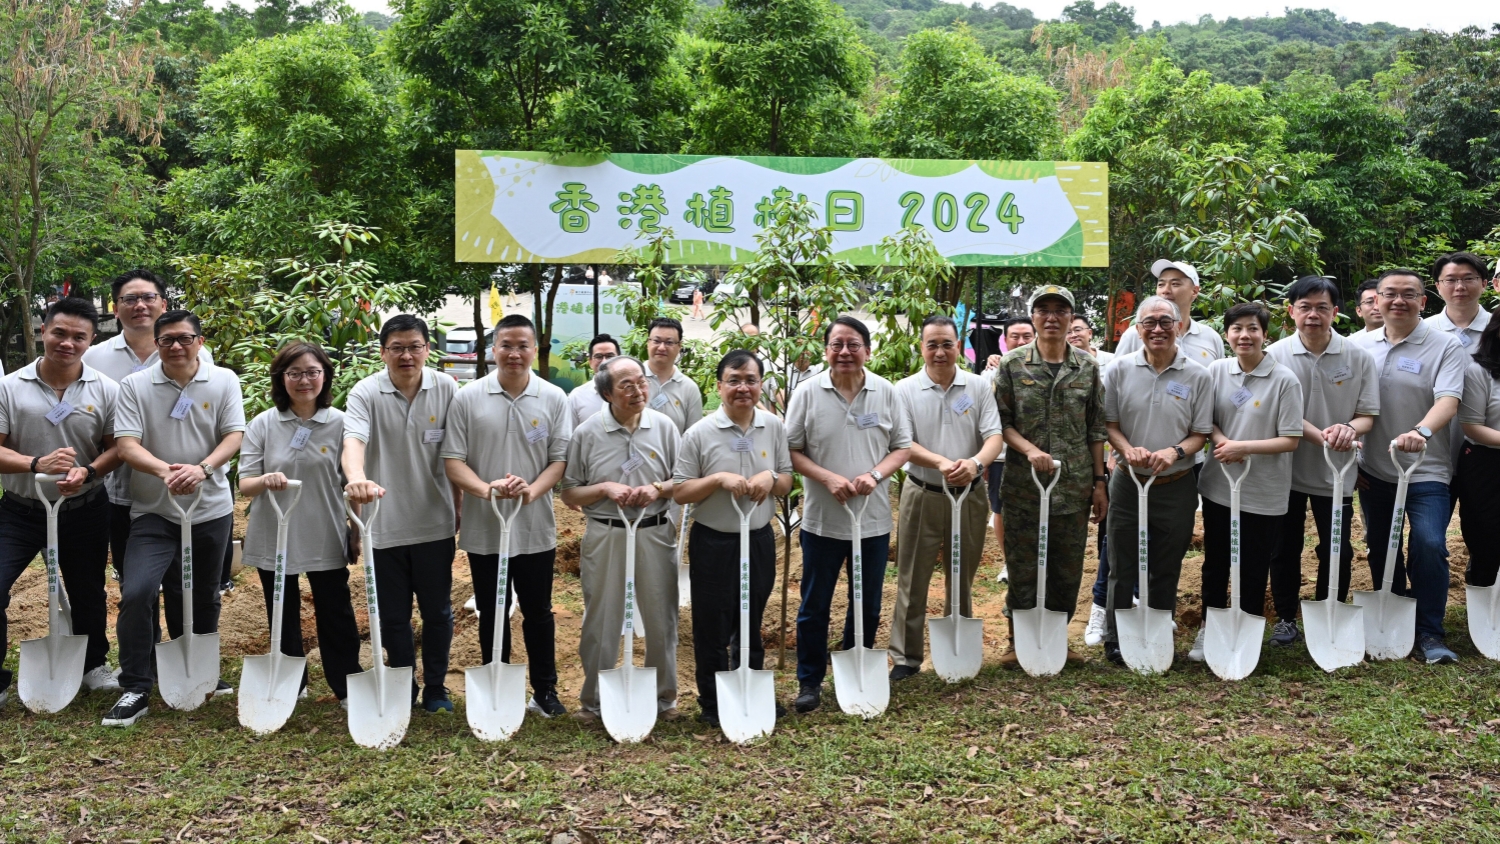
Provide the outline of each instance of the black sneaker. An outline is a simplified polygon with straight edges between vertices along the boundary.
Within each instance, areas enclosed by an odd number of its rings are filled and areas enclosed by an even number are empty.
[[[821,701],[821,684],[805,684],[800,687],[799,693],[794,702],[794,709],[801,714],[811,712],[819,708]]]
[[[1119,646],[1117,642],[1104,642],[1105,655],[1108,661],[1118,666],[1124,666],[1125,662]]]
[[[889,678],[891,682],[897,682],[916,675],[920,673],[920,669],[905,665],[897,665],[890,670]]]
[[[699,722],[716,729],[720,728],[720,720],[716,712],[705,711],[700,712],[696,719]]]
[[[1426,636],[1419,641],[1416,648],[1419,657],[1429,665],[1440,664],[1455,664],[1458,660],[1457,655],[1440,639],[1434,636]]]
[[[446,690],[442,690],[426,698],[423,705],[425,710],[428,714],[450,714],[454,712],[454,707]]]
[[[219,680],[214,690],[210,696],[211,698],[234,694],[236,690],[223,680]]]
[[[102,726],[128,727],[133,725],[149,713],[147,694],[134,692],[125,692],[116,704],[106,715],[102,721]]]
[[[219,589],[221,597],[229,594],[234,591],[235,585],[233,580],[221,582]]]
[[[1276,621],[1269,642],[1272,646],[1283,647],[1292,645],[1302,639],[1302,635],[1295,621],[1290,618]]]
[[[775,719],[779,720],[783,718],[787,715],[787,709],[779,702],[775,704]]]
[[[558,697],[554,689],[548,689],[534,694],[528,704],[527,709],[537,713],[546,718],[565,715],[567,710]]]

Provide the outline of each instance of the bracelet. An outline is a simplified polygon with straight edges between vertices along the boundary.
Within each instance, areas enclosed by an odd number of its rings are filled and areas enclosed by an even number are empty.
[[[41,457],[37,456],[32,458],[30,465],[30,473],[34,474],[37,473],[39,458]]]
[[[1109,475],[1095,475],[1093,479],[1095,483],[1108,483]]]

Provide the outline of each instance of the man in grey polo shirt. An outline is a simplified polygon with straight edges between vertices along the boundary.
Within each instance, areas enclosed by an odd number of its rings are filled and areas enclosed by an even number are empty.
[[[1213,387],[1207,368],[1191,363],[1178,344],[1177,328],[1183,316],[1175,302],[1154,295],[1141,302],[1134,327],[1143,349],[1117,358],[1104,374],[1105,418],[1110,443],[1122,464],[1110,477],[1107,547],[1111,556],[1106,614],[1105,653],[1110,662],[1123,665],[1115,618],[1116,608],[1128,604],[1136,588],[1139,567],[1133,563],[1137,546],[1138,491],[1134,480],[1126,475],[1133,471],[1142,482],[1155,474],[1148,501],[1148,593],[1151,608],[1175,611],[1181,563],[1192,537],[1199,496],[1193,475],[1194,457],[1212,431]]]
[[[682,348],[683,334],[681,323],[675,319],[662,317],[651,320],[648,335],[648,369],[646,375],[652,391],[647,407],[668,416],[680,434],[703,418],[703,401],[701,392],[696,383],[683,374],[676,366]]]
[[[621,638],[624,619],[626,531],[619,509],[631,520],[641,517],[636,538],[635,590],[638,621],[646,632],[646,666],[656,668],[658,707],[666,718],[676,718],[677,680],[676,662],[678,607],[677,577],[673,560],[674,536],[666,514],[673,489],[672,473],[678,456],[680,434],[669,418],[646,407],[652,393],[643,366],[636,358],[621,355],[604,363],[594,380],[607,406],[576,429],[568,448],[562,487],[563,502],[582,508],[588,519],[580,553],[580,578],[585,606],[578,651],[586,674],[576,717],[590,721],[599,718],[598,671],[614,668],[621,658]]]
[[[567,394],[567,400],[574,428],[578,426],[586,419],[600,411],[604,405],[591,378]],[[620,354],[621,350],[617,341],[608,334],[600,334],[590,340],[588,348],[588,359],[586,365],[592,376],[605,361]]]
[[[1345,460],[1358,439],[1370,431],[1379,412],[1379,391],[1373,359],[1353,342],[1333,332],[1332,327],[1339,311],[1340,295],[1337,283],[1320,276],[1305,276],[1285,291],[1297,332],[1271,345],[1266,354],[1297,376],[1303,395],[1302,439],[1293,457],[1287,510],[1270,566],[1270,580],[1277,618],[1270,641],[1274,646],[1288,646],[1302,638],[1296,622],[1300,608],[1305,518],[1310,502],[1318,536],[1316,552],[1319,563],[1314,595],[1316,600],[1326,600],[1330,557],[1328,541],[1332,511],[1333,477],[1324,457],[1324,443],[1336,453],[1335,461]],[[1338,601],[1344,601],[1349,588],[1353,549],[1349,541],[1353,511],[1353,484],[1345,482],[1341,549],[1336,549],[1340,568]]]
[[[81,361],[97,330],[98,314],[91,302],[76,298],[62,298],[48,307],[42,322],[43,356],[0,381],[0,466],[5,494],[0,500],[0,664],[7,649],[6,612],[15,581],[46,544],[47,520],[42,503],[36,500],[35,473],[68,475],[56,484],[58,493],[71,496],[58,507],[58,564],[72,613],[73,633],[88,636],[82,685],[88,690],[119,688],[105,657],[107,653],[105,579],[107,534],[98,528],[109,515],[103,477],[120,463],[112,434],[118,385]],[[0,705],[7,694],[12,673],[0,666]]]
[[[447,434],[441,448],[449,480],[465,493],[459,549],[467,551],[479,618],[479,635],[484,664],[493,661],[493,619],[498,581],[500,527],[488,502],[492,490],[507,501],[501,503],[501,513],[508,514],[515,508],[508,500],[519,499],[520,507],[510,526],[509,575],[523,614],[522,628],[534,695],[527,707],[547,718],[567,712],[557,697],[552,592],[556,545],[556,529],[551,490],[560,481],[573,426],[564,392],[532,371],[538,342],[530,319],[512,313],[496,325],[494,339],[495,372],[460,389],[449,411]],[[510,661],[510,637],[506,637],[500,659]]]
[[[1451,335],[1458,340],[1467,356],[1472,356],[1478,347],[1478,340],[1491,318],[1491,314],[1480,307],[1480,299],[1485,287],[1486,266],[1484,260],[1478,256],[1467,252],[1457,252],[1441,256],[1434,264],[1434,275],[1438,292],[1446,305],[1442,311],[1423,320],[1427,325]],[[1462,449],[1463,431],[1456,415],[1448,427],[1451,449],[1449,453],[1455,470]],[[1456,495],[1449,500],[1456,503]]]
[[[956,323],[948,316],[929,316],[922,324],[920,338],[924,369],[896,383],[912,438],[908,474],[901,493],[898,556],[898,584],[888,652],[894,664],[889,678],[896,682],[919,673],[925,654],[924,642],[929,584],[939,557],[947,559],[950,548],[952,507],[944,488],[947,483],[955,496],[969,488],[959,517],[962,530],[960,609],[965,616],[972,616],[971,586],[981,558],[986,533],[987,497],[983,471],[999,454],[1001,446],[1001,421],[993,391],[984,377],[963,371],[957,364],[962,354]],[[944,595],[951,595],[951,590],[944,574]]]
[[[1367,447],[1360,456],[1361,504],[1369,549],[1385,549],[1391,528],[1397,477],[1387,452],[1393,441],[1404,466],[1426,445],[1426,457],[1412,475],[1404,510],[1411,526],[1405,556],[1398,553],[1392,588],[1395,594],[1413,596],[1417,602],[1415,655],[1431,664],[1457,662],[1457,656],[1445,645],[1443,621],[1449,586],[1446,533],[1452,510],[1449,485],[1452,477],[1451,440],[1445,430],[1457,413],[1470,357],[1456,338],[1420,320],[1426,300],[1422,278],[1414,271],[1394,269],[1381,274],[1378,286],[1384,329],[1363,336],[1361,344],[1373,357],[1380,385],[1380,413],[1365,440]],[[1384,554],[1377,551],[1368,555],[1374,583],[1383,583]]]
[[[129,726],[147,713],[146,698],[153,684],[152,661],[154,641],[151,616],[158,587],[165,577],[180,578],[181,517],[167,497],[191,495],[202,486],[202,494],[191,525],[193,547],[199,559],[221,561],[230,540],[234,507],[225,467],[238,451],[246,425],[239,379],[233,372],[199,360],[203,337],[198,317],[185,310],[170,310],[157,319],[154,335],[162,358],[148,369],[129,375],[121,385],[115,428],[120,456],[131,466],[132,526],[128,543],[117,628],[121,667],[120,684],[125,693],[103,721],[105,726]],[[216,633],[220,607],[219,584],[216,578],[194,578],[192,596],[195,633]],[[179,504],[185,508],[190,499],[180,497]]]
[[[1206,368],[1212,361],[1225,358],[1224,340],[1213,329],[1192,319],[1192,307],[1200,291],[1199,275],[1191,264],[1161,259],[1152,264],[1151,272],[1157,279],[1156,295],[1171,300],[1177,307],[1182,319],[1177,330],[1177,344],[1187,359]],[[1115,352],[1117,358],[1141,350],[1143,344],[1139,331],[1126,331],[1119,339]]]
[[[827,370],[793,394],[786,420],[793,467],[805,478],[806,499],[800,541],[804,558],[797,632],[799,694],[794,705],[799,712],[813,712],[821,703],[821,685],[826,675],[831,604],[841,571],[851,570],[853,529],[843,504],[863,510],[861,522],[864,647],[872,647],[880,619],[881,587],[889,551],[891,519],[889,475],[909,460],[912,437],[902,400],[894,385],[864,367],[872,353],[869,329],[855,317],[841,315],[826,325],[824,339]],[[852,601],[845,617],[841,646],[846,650],[854,645]]]

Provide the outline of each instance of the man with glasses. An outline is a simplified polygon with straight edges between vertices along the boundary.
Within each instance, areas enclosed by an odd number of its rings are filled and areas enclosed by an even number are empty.
[[[1357,304],[1355,312],[1360,319],[1363,328],[1353,336],[1377,332],[1383,328],[1384,322],[1379,308],[1378,279],[1369,279],[1361,283],[1357,291]]]
[[[1225,345],[1222,337],[1209,327],[1192,319],[1192,308],[1200,289],[1199,277],[1195,268],[1187,263],[1161,259],[1152,264],[1151,271],[1157,280],[1156,295],[1172,301],[1176,305],[1181,316],[1176,343],[1187,359],[1204,367],[1225,356]],[[1140,332],[1128,331],[1121,336],[1115,350],[1115,356],[1122,357],[1140,350],[1144,345]]]
[[[804,477],[806,497],[800,535],[803,558],[801,601],[797,618],[798,693],[794,706],[801,713],[818,709],[828,661],[828,633],[832,601],[840,572],[851,559],[853,529],[843,505],[863,510],[860,528],[862,538],[864,647],[873,647],[881,612],[881,590],[889,551],[891,519],[888,484],[889,475],[908,461],[912,439],[901,397],[892,383],[864,368],[872,353],[868,327],[854,317],[843,315],[828,323],[824,332],[826,371],[793,394],[787,414],[787,430],[793,468]],[[842,640],[844,650],[854,646],[852,604],[846,612]]]
[[[925,654],[924,643],[929,585],[938,559],[949,557],[952,513],[945,485],[956,495],[969,488],[960,516],[963,538],[961,553],[960,608],[964,615],[972,617],[971,586],[981,559],[985,537],[986,497],[983,470],[998,456],[1001,446],[1001,422],[993,392],[983,377],[962,371],[958,364],[962,355],[956,322],[948,316],[929,316],[920,327],[923,370],[898,382],[896,388],[903,400],[906,423],[912,436],[908,474],[901,493],[899,517],[898,584],[888,652],[894,664],[889,678],[896,682],[919,673]]]
[[[462,521],[467,525],[458,542],[468,555],[479,621],[479,636],[484,664],[493,660],[493,619],[488,618],[496,606],[500,530],[489,501],[492,490],[504,499],[518,499],[521,505],[511,525],[508,572],[523,614],[522,628],[534,695],[527,708],[548,717],[567,713],[557,696],[552,593],[556,546],[556,530],[551,491],[561,478],[573,426],[563,391],[531,370],[538,346],[532,321],[515,313],[502,319],[495,328],[493,352],[496,371],[458,391],[450,409],[448,432],[440,449],[450,481],[464,492]],[[510,638],[506,638],[500,659],[510,661]],[[502,512],[509,512],[513,505],[503,501]]]
[[[1446,305],[1442,311],[1425,319],[1424,323],[1435,329],[1449,334],[1459,341],[1466,355],[1471,357],[1478,347],[1479,338],[1491,320],[1491,314],[1479,305],[1485,286],[1486,265],[1481,257],[1465,251],[1443,255],[1435,261],[1434,270],[1438,292]],[[1462,450],[1463,436],[1462,428],[1455,413],[1453,421],[1449,423],[1447,435],[1451,441],[1450,456],[1455,470]]]
[[[680,434],[703,418],[703,398],[697,385],[675,366],[682,350],[683,330],[680,322],[674,318],[654,318],[649,325],[647,345],[648,359],[647,379],[651,388],[648,406],[671,419]]]
[[[354,503],[365,504],[383,498],[372,532],[374,563],[384,644],[392,667],[415,666],[415,635],[410,621],[414,597],[422,618],[423,705],[428,714],[454,711],[445,684],[453,630],[453,616],[450,598],[456,527],[455,509],[462,492],[449,482],[441,455],[448,425],[448,414],[457,389],[455,380],[425,366],[429,351],[428,325],[421,318],[402,313],[387,319],[380,332],[381,357],[386,369],[359,381],[347,396],[342,463],[347,482],[345,489]],[[414,676],[411,705],[416,705],[418,687]]]
[[[605,406],[595,387],[593,377],[567,394],[568,407],[575,428],[588,418],[598,413]],[[590,374],[596,373],[606,361],[620,354],[620,345],[610,334],[601,334],[589,340],[587,367]]]
[[[131,726],[147,713],[147,698],[154,681],[152,663],[155,642],[152,620],[158,587],[166,576],[180,581],[181,517],[168,496],[188,496],[203,488],[191,525],[193,549],[202,560],[221,561],[230,541],[235,507],[225,468],[238,452],[246,426],[240,383],[234,372],[200,360],[203,339],[199,319],[187,310],[170,310],[159,316],[154,329],[160,360],[149,368],[126,377],[120,389],[114,430],[120,457],[131,466],[132,525],[128,541],[117,628],[123,695],[102,721],[105,726]],[[193,602],[194,634],[216,633],[221,600],[216,578],[195,578],[192,595],[182,597]]]
[[[1082,315],[1074,314],[1067,336],[1067,343],[1093,357],[1101,370],[1115,357],[1113,353],[1095,348],[1092,343],[1094,332],[1087,318]]]

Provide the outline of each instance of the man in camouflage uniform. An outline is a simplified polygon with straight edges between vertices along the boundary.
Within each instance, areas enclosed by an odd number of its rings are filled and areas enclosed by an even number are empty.
[[[1034,292],[1028,304],[1037,333],[1035,342],[1005,355],[995,378],[995,393],[1008,449],[1002,491],[1005,531],[1004,550],[1009,572],[1006,616],[1017,610],[1036,607],[1040,493],[1032,477],[1032,467],[1043,484],[1050,483],[1053,459],[1062,462],[1062,475],[1052,493],[1050,505],[1046,609],[1074,614],[1081,579],[1091,505],[1096,525],[1107,511],[1103,448],[1107,438],[1100,368],[1093,357],[1067,344],[1075,300],[1070,290],[1049,284]],[[1015,665],[1014,634],[1011,630],[1011,651],[1000,659],[1003,665]],[[1077,658],[1070,648],[1069,659]]]

